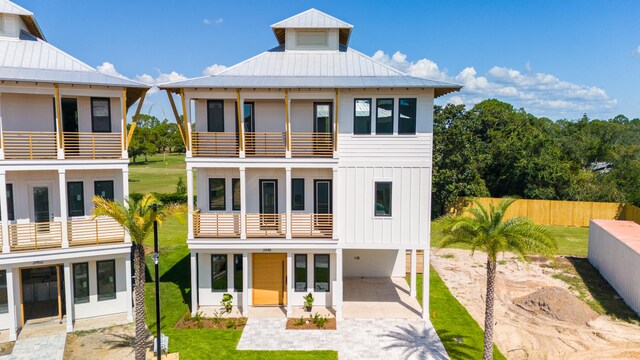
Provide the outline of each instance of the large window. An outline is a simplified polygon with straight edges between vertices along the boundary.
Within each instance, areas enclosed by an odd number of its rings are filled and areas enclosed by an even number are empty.
[[[222,100],[207,100],[207,128],[208,132],[224,132],[224,106]]]
[[[83,181],[77,182],[67,182],[67,197],[68,217],[85,216],[84,201],[84,196]]]
[[[216,254],[211,256],[211,282],[212,292],[227,292],[227,254]]]
[[[240,179],[236,178],[232,178],[232,210],[241,210],[241,200],[240,183]]]
[[[371,99],[354,99],[354,134],[371,134]]]
[[[8,220],[12,221],[15,220],[14,205],[13,188],[13,184],[6,184],[7,209],[8,214],[7,215]]]
[[[314,254],[314,288],[316,292],[330,292],[330,263],[328,254]]]
[[[225,195],[225,178],[209,178],[209,210],[226,210]]]
[[[392,182],[375,182],[375,216],[391,216],[392,192]]]
[[[398,132],[400,134],[416,134],[416,98],[400,98],[399,101],[399,109]]]
[[[98,301],[116,299],[116,279],[115,260],[107,260],[105,261],[100,261],[96,262],[97,267]]]
[[[92,128],[92,132],[111,132],[111,123],[110,102],[110,98],[91,98],[91,106]]]
[[[102,181],[95,181],[94,184],[95,195],[100,196],[104,199],[114,201],[114,184],[113,180],[104,180]]]
[[[243,255],[241,254],[234,254],[234,290],[237,292],[242,292],[243,290]]]
[[[394,99],[377,99],[376,110],[376,134],[393,134],[393,120],[394,116],[393,112],[394,104]]]
[[[295,254],[294,260],[295,264],[294,279],[294,286],[296,292],[307,292],[307,254]]]
[[[292,185],[291,183],[292,189],[292,210],[304,210],[305,206],[304,187],[304,179],[292,179]]]
[[[0,270],[0,313],[8,313],[8,300],[7,285],[7,281],[6,270]]]
[[[76,304],[85,303],[89,302],[89,284],[88,263],[77,263],[73,265],[73,280],[74,302]]]

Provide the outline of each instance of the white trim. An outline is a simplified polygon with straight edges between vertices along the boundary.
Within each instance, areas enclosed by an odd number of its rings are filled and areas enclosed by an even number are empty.
[[[26,266],[33,266],[35,262],[41,263],[55,262],[59,263],[60,261],[90,257],[108,257],[113,255],[130,253],[131,249],[129,244],[118,244],[114,245],[108,245],[77,247],[72,247],[61,249],[13,252],[12,253],[0,256],[0,267],[5,266],[21,267]]]

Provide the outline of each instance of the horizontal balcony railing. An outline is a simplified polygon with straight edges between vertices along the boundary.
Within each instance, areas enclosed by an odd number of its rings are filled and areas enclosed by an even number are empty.
[[[333,218],[332,214],[307,214],[293,213],[291,216],[291,236],[294,238],[333,238]]]
[[[257,238],[268,238],[272,237],[277,238],[286,236],[286,214],[246,214],[246,233],[247,237]]]
[[[241,230],[240,214],[230,213],[202,213],[196,212],[193,217],[194,223],[194,237],[209,237],[232,238],[239,238]]]
[[[57,248],[61,247],[62,243],[62,227],[60,222],[30,222],[32,223],[9,224],[9,242],[11,251],[34,250]]]
[[[197,157],[236,157],[239,153],[239,141],[237,133],[225,132],[194,132],[192,135],[192,156]]]
[[[334,143],[332,133],[308,132],[291,132],[291,153],[293,157],[333,157]]]
[[[74,159],[118,159],[122,158],[122,137],[121,133],[108,133],[86,132],[63,132],[64,144],[64,152],[65,158]]]
[[[247,132],[245,135],[245,155],[253,157],[285,157],[286,153],[286,136],[284,132]]]
[[[125,237],[125,232],[123,227],[118,224],[115,220],[105,217],[101,217],[94,219],[69,219],[67,223],[69,242],[69,246],[92,245],[104,244],[124,242]]]
[[[3,131],[2,134],[4,147],[5,159],[14,159],[21,160],[26,159],[30,160],[37,159],[57,159],[57,153],[56,132],[39,132],[17,131]]]

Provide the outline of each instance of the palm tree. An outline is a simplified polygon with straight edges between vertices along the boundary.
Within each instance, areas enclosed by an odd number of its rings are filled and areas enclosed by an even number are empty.
[[[438,220],[434,226],[434,230],[444,235],[438,247],[445,247],[455,244],[463,244],[469,246],[473,253],[476,249],[487,253],[486,269],[487,273],[486,306],[485,314],[484,360],[493,360],[493,325],[494,289],[497,261],[497,255],[501,252],[510,252],[516,254],[521,261],[527,261],[527,255],[536,253],[551,259],[557,248],[556,241],[545,228],[535,224],[527,218],[517,217],[505,220],[505,214],[509,206],[514,203],[515,199],[504,199],[496,208],[491,204],[488,212],[479,201],[474,200],[476,207],[467,210],[470,216],[446,216]]]
[[[171,216],[186,213],[186,206],[178,204],[162,204],[151,194],[146,194],[138,202],[130,198],[125,199],[126,204],[116,201],[107,200],[99,196],[92,198],[95,205],[93,212],[94,217],[105,216],[112,218],[118,223],[130,234],[134,247],[134,273],[136,281],[135,291],[135,360],[145,360],[146,350],[145,346],[148,333],[145,321],[145,289],[144,285],[145,273],[145,256],[144,241],[152,230],[154,221],[160,223]],[[153,204],[159,205],[155,211]]]

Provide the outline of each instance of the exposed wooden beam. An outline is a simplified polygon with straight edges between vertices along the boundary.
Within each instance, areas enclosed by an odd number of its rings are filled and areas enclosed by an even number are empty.
[[[122,106],[122,128],[121,147],[122,151],[128,150],[127,149],[127,127],[126,129],[127,122],[127,118],[126,120],[127,114],[127,93],[126,95],[127,90],[125,86],[122,90],[121,104]]]
[[[133,116],[132,121],[131,127],[127,136],[126,143],[126,148],[127,150],[130,143],[135,130],[136,129],[138,117],[142,107],[142,105],[145,99],[147,91],[144,91],[142,94],[135,112]]]
[[[172,110],[174,114],[179,132],[180,132],[181,138],[186,148],[187,146],[183,130],[182,131],[182,126],[180,122],[179,115],[172,95],[170,90],[166,89],[168,90],[165,90],[168,96]]]
[[[290,117],[289,98],[288,89],[285,89],[285,118],[286,124],[285,128],[286,130],[286,151],[290,152],[291,150],[291,134]]]
[[[187,150],[191,150],[191,138],[190,123],[188,118],[187,111],[186,102],[184,94],[184,88],[181,88],[180,91],[181,100],[183,112],[184,134],[185,141],[185,145]]]
[[[241,102],[240,89],[237,89],[236,92],[237,119],[238,123],[239,139],[239,143],[240,151],[245,151],[244,136],[244,124],[243,113],[242,108],[243,110],[243,104],[241,104]]]
[[[57,132],[56,137],[58,149],[62,149],[64,145],[63,142],[62,130],[61,107],[61,102],[58,84],[54,84],[55,96],[54,103],[55,101],[56,120]]]

